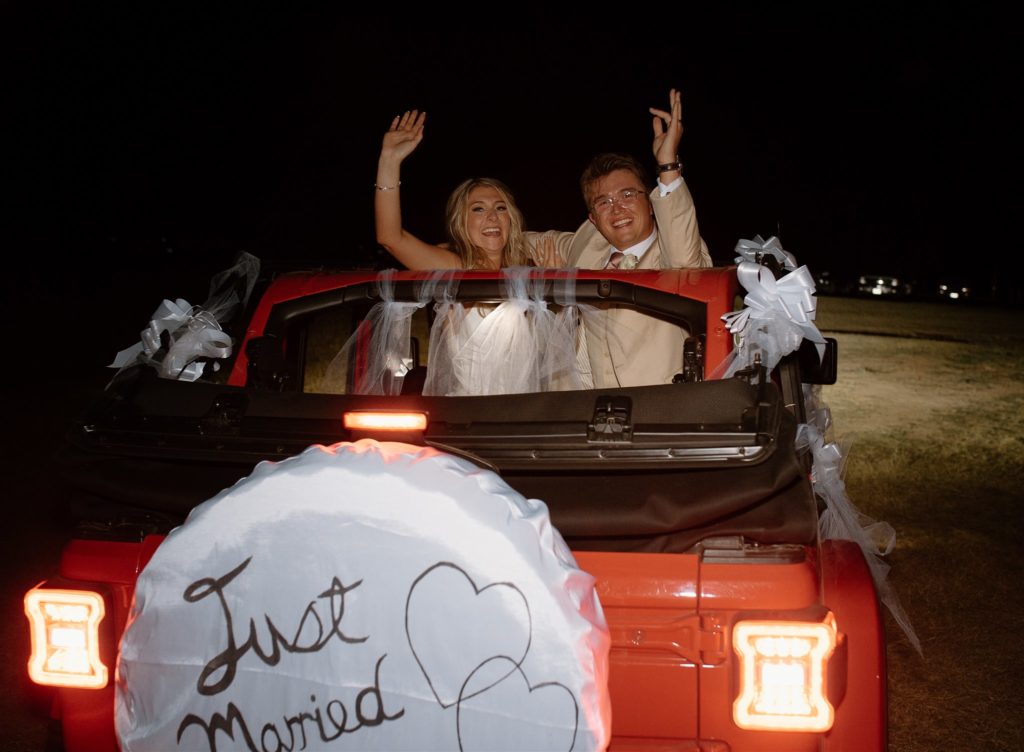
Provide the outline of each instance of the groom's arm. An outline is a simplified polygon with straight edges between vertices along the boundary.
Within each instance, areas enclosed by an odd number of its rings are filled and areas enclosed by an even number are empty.
[[[655,189],[651,194],[651,200],[659,233],[659,244],[661,251],[661,268],[691,268],[712,267],[713,263],[706,244],[700,235],[696,212],[692,197],[684,180],[680,177],[670,193],[663,196],[661,187]]]

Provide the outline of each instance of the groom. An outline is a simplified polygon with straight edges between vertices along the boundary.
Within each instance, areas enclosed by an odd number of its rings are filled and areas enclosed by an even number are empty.
[[[582,174],[580,184],[590,216],[575,233],[529,234],[532,243],[551,244],[568,266],[590,269],[669,269],[713,266],[706,245],[700,236],[693,202],[682,176],[677,150],[682,136],[680,92],[670,91],[670,113],[652,108],[654,135],[653,149],[658,165],[658,187],[648,195],[646,172],[638,161],[629,156],[602,154],[594,158]],[[668,383],[682,368],[684,332],[681,328],[625,308],[610,306],[586,317],[587,343],[594,388],[609,388]]]

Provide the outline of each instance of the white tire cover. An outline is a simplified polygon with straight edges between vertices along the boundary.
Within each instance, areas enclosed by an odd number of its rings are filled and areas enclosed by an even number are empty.
[[[605,748],[610,737],[610,705],[607,693],[608,633],[591,577],[579,569],[540,501],[524,499],[494,473],[433,449],[367,440],[311,449],[280,463],[261,463],[251,475],[200,506],[161,545],[138,579],[131,616],[120,646],[115,707],[117,733],[123,750],[584,750]]]

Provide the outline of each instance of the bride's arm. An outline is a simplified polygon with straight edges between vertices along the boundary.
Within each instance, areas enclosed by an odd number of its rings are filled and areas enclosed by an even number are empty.
[[[414,110],[395,117],[388,132],[384,136],[378,167],[375,189],[375,221],[377,242],[387,249],[398,261],[411,270],[446,268],[461,268],[462,264],[458,256],[449,250],[421,241],[402,227],[399,192],[400,180],[400,167],[403,160],[416,149],[423,137],[425,114]]]

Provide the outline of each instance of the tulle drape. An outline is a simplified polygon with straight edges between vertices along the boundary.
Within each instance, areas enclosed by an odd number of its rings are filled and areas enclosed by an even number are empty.
[[[399,395],[412,363],[412,318],[416,312],[432,303],[434,318],[429,337],[429,363],[421,392],[429,396],[464,396],[505,394],[591,388],[591,379],[581,322],[583,316],[575,300],[575,270],[567,270],[553,282],[532,275],[529,267],[511,267],[502,270],[502,293],[500,301],[468,303],[456,300],[459,282],[451,271],[438,271],[417,287],[417,302],[394,301],[393,271],[382,272],[377,282],[381,301],[375,305],[329,366],[327,382],[351,385],[352,393]],[[548,304],[544,295],[546,284],[554,284],[555,305]]]
[[[377,288],[380,301],[372,307],[368,314],[329,365],[326,374],[326,383],[338,385],[349,384],[349,392],[359,394],[396,395],[401,394],[404,381],[414,364],[412,341],[412,317],[440,294],[443,299],[451,300],[458,285],[451,271],[439,270],[416,287],[417,297],[415,302],[394,301],[394,270],[385,270],[378,275]]]

